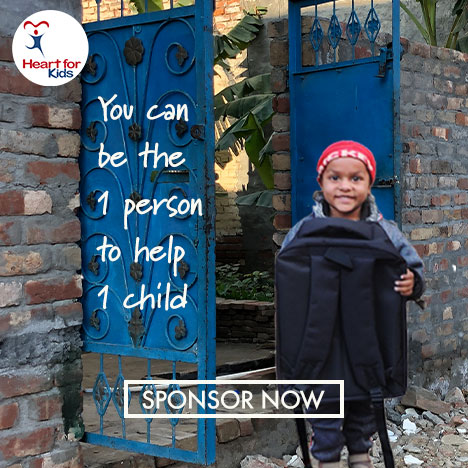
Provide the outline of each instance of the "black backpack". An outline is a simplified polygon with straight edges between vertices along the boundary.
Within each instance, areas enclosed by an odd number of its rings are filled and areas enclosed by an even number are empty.
[[[407,265],[380,225],[376,222],[356,221],[337,218],[311,218],[303,223],[294,237],[279,253],[276,260],[276,370],[278,379],[290,380],[292,384],[280,386],[280,391],[308,389],[293,383],[297,380],[344,380],[345,401],[371,399],[373,405],[387,468],[394,467],[393,457],[387,435],[383,398],[404,395],[407,383],[407,354],[406,299],[394,290],[394,281],[407,270]],[[296,419],[306,464],[310,464],[303,419]],[[327,386],[322,401],[339,401],[338,386]],[[314,394],[321,387],[313,386]]]

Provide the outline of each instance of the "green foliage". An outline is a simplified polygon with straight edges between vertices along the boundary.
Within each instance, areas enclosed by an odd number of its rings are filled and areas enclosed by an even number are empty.
[[[244,11],[245,15],[227,34],[219,35],[214,35],[214,65],[221,65],[224,69],[229,70],[229,66],[224,60],[234,58],[241,52],[246,49],[251,42],[256,38],[263,25],[261,18],[262,14],[267,10],[264,9],[257,9],[254,14]]]
[[[132,11],[136,13],[145,13],[145,0],[128,0],[129,5]],[[148,12],[160,11],[164,9],[163,0],[148,0]],[[194,0],[174,0],[174,7],[180,7],[189,6],[194,4]]]
[[[273,180],[273,170],[270,159],[265,151],[268,141],[264,131],[265,127],[271,120],[274,113],[272,103],[274,95],[271,90],[269,73],[249,78],[226,88],[216,95],[214,99],[216,120],[230,117],[236,119],[223,133],[215,146],[217,151],[233,148],[241,139],[250,160],[255,167],[264,184],[267,189],[272,189],[274,185]]]
[[[230,299],[246,299],[264,301],[273,301],[274,297],[274,281],[269,272],[256,271],[246,274],[239,273],[239,265],[231,265],[227,264],[216,267],[216,296]]]
[[[457,0],[452,11],[454,18],[450,31],[445,44],[445,47],[459,50],[463,52],[468,52],[468,0]],[[417,0],[420,5],[423,17],[424,25],[420,22],[414,13],[400,0],[400,6],[405,11],[416,26],[424,38],[427,44],[437,46],[437,30],[436,13],[438,0]]]

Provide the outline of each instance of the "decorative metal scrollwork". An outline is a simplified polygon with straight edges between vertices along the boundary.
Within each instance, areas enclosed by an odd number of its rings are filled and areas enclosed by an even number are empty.
[[[142,200],[142,195],[135,191],[133,191],[129,198],[135,203],[135,204]]]
[[[341,38],[342,33],[342,29],[339,21],[336,15],[334,13],[333,15],[330,22],[328,30],[328,38],[331,45],[333,49],[336,49]]]
[[[144,48],[141,40],[133,36],[126,41],[123,53],[128,64],[132,66],[138,65],[142,60],[144,52]]]
[[[187,122],[183,119],[181,118],[176,124],[175,126],[176,130],[176,135],[180,138],[188,131],[188,127]]]
[[[95,210],[96,204],[97,202],[95,197],[96,191],[91,191],[87,197],[86,201],[87,203],[93,212]]]
[[[138,141],[141,139],[142,131],[141,126],[135,122],[131,125],[130,126],[128,132],[129,137],[134,141]]]
[[[116,404],[119,408],[123,408],[124,402],[124,392],[121,379],[120,381],[119,379],[118,382],[115,387],[114,390],[114,400]]]
[[[202,125],[193,125],[190,132],[192,137],[195,139],[200,140],[204,140],[205,135],[204,130],[204,126]]]
[[[178,340],[180,340],[186,337],[187,335],[187,329],[185,325],[185,323],[183,319],[180,319],[178,324],[175,328],[175,338]]]
[[[369,39],[372,44],[376,39],[380,30],[381,25],[380,20],[374,7],[372,7],[369,12],[365,22],[365,26],[364,28]]]
[[[183,260],[181,261],[180,261],[177,268],[178,274],[179,274],[181,279],[185,279],[184,278],[189,271],[190,269],[189,265]]]
[[[99,271],[99,264],[97,261],[97,256],[95,255],[93,255],[89,263],[88,264],[88,268],[93,274],[97,276]]]
[[[86,134],[93,143],[95,143],[98,132],[97,128],[96,127],[96,121],[92,121],[89,125],[86,130]]]
[[[310,41],[314,50],[318,52],[321,46],[324,34],[323,31],[320,21],[317,17],[314,20],[312,28],[310,32]]]
[[[131,321],[129,321],[128,328],[129,334],[135,347],[140,346],[145,330],[144,326],[141,312],[138,307],[135,307],[132,313]]]
[[[359,37],[359,35],[361,31],[361,25],[359,19],[355,10],[353,10],[348,20],[346,29],[346,33],[350,43],[354,46],[356,43]]]
[[[176,56],[178,64],[181,68],[183,66],[188,57],[189,56],[187,51],[184,47],[179,44],[178,46],[177,44],[177,51]]]
[[[97,65],[94,59],[94,55],[92,53],[88,58],[84,68],[84,70],[87,74],[88,73],[93,76],[96,76]]]
[[[141,281],[143,274],[143,269],[142,265],[136,262],[133,262],[130,266],[130,275],[134,280],[138,282]]]
[[[100,320],[97,315],[98,311],[96,310],[94,310],[91,315],[89,323],[90,323],[90,325],[98,331],[100,330]]]

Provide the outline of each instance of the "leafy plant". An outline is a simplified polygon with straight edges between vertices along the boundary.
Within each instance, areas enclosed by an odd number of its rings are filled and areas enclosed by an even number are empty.
[[[215,96],[214,101],[215,120],[229,121],[229,125],[222,133],[216,145],[215,151],[225,151],[232,148],[236,154],[236,146],[244,147],[249,158],[267,189],[273,189],[273,170],[269,156],[269,141],[265,133],[265,128],[271,120],[274,113],[272,103],[274,95],[271,91],[270,80],[270,74],[264,74],[245,79],[224,89]],[[222,35],[214,34],[214,65],[219,65],[228,71],[229,66],[226,60],[234,58],[241,52],[246,49],[257,36],[263,25],[261,18],[268,10],[263,7],[256,7],[251,11],[244,11],[244,17],[227,33]],[[145,13],[145,0],[129,0],[129,4],[139,13]],[[163,0],[148,0],[148,11],[157,11],[163,9]],[[174,6],[185,6],[193,4],[193,0],[174,0]],[[261,192],[256,199],[271,201],[271,193],[260,198]],[[247,204],[251,198],[247,198],[242,204]]]
[[[148,9],[145,11],[145,0],[128,0],[129,5],[132,11],[136,13],[141,13],[159,11],[164,9],[163,0],[147,0],[147,5]],[[174,7],[180,7],[193,5],[195,0],[174,0]]]
[[[226,34],[221,35],[217,34],[214,35],[214,65],[221,65],[225,70],[231,69],[225,60],[235,58],[241,52],[246,49],[251,42],[256,38],[263,25],[261,17],[266,12],[266,8],[258,7],[252,12],[244,11],[244,17]]]
[[[269,272],[256,271],[246,274],[239,273],[239,265],[231,265],[227,264],[216,267],[216,296],[230,299],[247,299],[263,301],[273,301],[274,295],[274,281]]]
[[[270,159],[264,150],[268,142],[265,132],[265,127],[271,120],[274,113],[272,103],[274,95],[271,91],[270,80],[270,74],[261,74],[244,80],[226,88],[216,95],[214,99],[215,109],[215,119],[225,119],[229,117],[235,119],[219,138],[215,148],[218,151],[232,148],[241,140],[248,156],[254,166],[267,189],[273,189],[273,171]]]
[[[457,0],[453,8],[452,13],[454,19],[444,47],[460,50],[464,52],[468,52],[468,32],[466,31],[468,24],[468,0]],[[421,33],[427,43],[434,46],[438,46],[437,37],[437,30],[436,13],[438,0],[417,0],[420,5],[424,22],[424,26],[419,20],[413,12],[400,0],[400,6],[405,11]],[[462,32],[466,33],[459,37]]]

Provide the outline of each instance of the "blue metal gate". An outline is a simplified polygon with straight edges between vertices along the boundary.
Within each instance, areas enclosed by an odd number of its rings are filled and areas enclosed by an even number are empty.
[[[92,393],[99,422],[97,432],[85,432],[85,442],[167,458],[207,464],[214,463],[215,439],[215,420],[197,419],[197,443],[194,451],[175,446],[179,419],[171,418],[172,443],[167,446],[151,442],[161,420],[140,419],[146,441],[137,440],[128,432],[123,407],[123,385],[125,377],[121,361],[129,357],[145,359],[150,379],[152,360],[164,360],[172,363],[172,378],[177,376],[177,361],[197,365],[198,379],[215,379],[214,212],[214,150],[212,88],[213,63],[212,0],[197,0],[193,6],[174,8],[172,0],[166,10],[103,21],[99,21],[84,25],[89,39],[90,55],[83,73],[81,180],[82,264],[83,286],[83,351],[98,353],[100,362]],[[117,356],[119,370],[116,380],[108,379],[104,363],[108,355]],[[121,420],[121,434],[106,431],[106,419],[111,412]],[[140,394],[133,394],[133,404],[137,399],[142,413],[149,414],[142,404],[143,385]],[[104,262],[100,248],[105,241],[110,245]],[[150,298],[142,305],[135,302],[149,294],[154,296],[154,304]],[[145,246],[154,251],[147,262],[145,250],[136,253]],[[137,213],[136,206],[152,207],[151,211]],[[106,121],[103,106],[110,102]],[[146,168],[143,153],[148,148]],[[114,156],[113,164],[105,153]]]
[[[342,139],[356,140],[368,146],[376,157],[378,171],[373,191],[380,209],[386,218],[400,220],[399,169],[400,141],[399,128],[399,88],[400,80],[399,1],[393,0],[392,13],[392,42],[376,51],[381,22],[372,0],[363,15],[361,4],[360,19],[353,0],[348,2],[329,0],[289,0],[290,87],[291,115],[291,155],[293,223],[311,212],[313,192],[318,189],[315,168],[321,153],[329,144]]]

